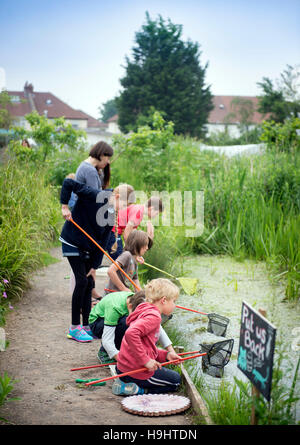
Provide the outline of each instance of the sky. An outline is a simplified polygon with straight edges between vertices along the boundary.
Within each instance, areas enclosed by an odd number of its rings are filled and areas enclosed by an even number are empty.
[[[262,91],[257,85],[263,78],[278,79],[288,65],[294,66],[300,64],[300,0],[115,0],[110,2],[105,0],[0,0],[0,89],[22,91],[26,81],[33,84],[35,91],[50,92],[76,109],[80,109],[96,118],[100,117],[99,106],[118,95],[122,89],[120,80],[125,74],[126,57],[131,58],[136,34],[146,22],[146,10],[152,19],[157,19],[160,14],[166,22],[169,18],[173,24],[182,25],[182,40],[196,42],[201,46],[200,66],[208,65],[205,81],[213,95],[259,95]]]

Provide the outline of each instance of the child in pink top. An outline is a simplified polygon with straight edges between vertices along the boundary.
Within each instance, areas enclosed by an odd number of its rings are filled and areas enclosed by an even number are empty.
[[[172,391],[176,391],[181,381],[180,375],[176,372],[161,366],[162,362],[174,360],[181,358],[174,352],[170,352],[157,348],[156,344],[158,340],[161,321],[161,314],[170,315],[173,311],[175,307],[175,302],[179,295],[179,288],[168,279],[159,278],[151,281],[145,286],[145,290],[146,302],[141,304],[128,316],[127,321],[128,328],[125,333],[118,356],[116,372],[120,374],[140,368],[144,367],[148,369],[132,376],[126,376],[121,378],[114,382],[112,390],[114,394],[121,395],[143,394],[144,392],[153,393],[162,393]]]
[[[126,241],[130,233],[140,225],[145,214],[149,220],[154,219],[157,215],[163,211],[162,201],[156,196],[152,196],[145,205],[136,204],[132,204],[126,208],[119,211],[118,213],[116,225],[112,230],[106,249],[110,256],[115,260],[123,251],[123,246],[122,237]],[[147,233],[152,240],[154,236],[154,229],[151,221],[147,221]],[[117,225],[117,231],[115,230]]]

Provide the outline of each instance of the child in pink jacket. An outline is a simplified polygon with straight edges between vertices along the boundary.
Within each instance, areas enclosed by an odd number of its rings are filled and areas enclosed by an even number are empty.
[[[161,314],[170,315],[173,311],[175,307],[175,302],[179,295],[179,288],[169,280],[162,278],[151,280],[145,287],[146,302],[139,305],[127,318],[127,323],[129,326],[123,338],[117,361],[117,366],[116,370],[118,374],[144,367],[148,369],[132,376],[125,376],[120,378],[115,381],[112,388],[112,392],[117,395],[128,395],[148,393],[162,393],[172,391],[176,391],[180,384],[181,378],[177,372],[161,366],[161,363],[181,358],[176,353],[158,349],[156,345],[159,335],[161,320]]]

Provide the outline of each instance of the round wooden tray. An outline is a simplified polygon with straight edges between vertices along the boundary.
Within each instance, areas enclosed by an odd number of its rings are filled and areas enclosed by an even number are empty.
[[[191,403],[189,399],[185,397],[176,395],[162,394],[146,394],[142,395],[131,396],[124,398],[121,404],[123,409],[128,412],[132,414],[143,416],[164,416],[177,414],[182,412],[186,410],[190,407]]]

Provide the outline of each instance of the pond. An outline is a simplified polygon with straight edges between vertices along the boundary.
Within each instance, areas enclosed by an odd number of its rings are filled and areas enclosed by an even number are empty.
[[[266,265],[249,260],[238,262],[232,258],[225,256],[216,256],[203,255],[185,259],[184,264],[185,276],[199,278],[199,292],[192,296],[181,294],[177,304],[179,305],[209,313],[216,313],[230,319],[226,334],[226,339],[234,338],[234,345],[230,361],[224,369],[224,374],[222,379],[203,374],[205,385],[211,390],[217,390],[223,378],[234,383],[234,376],[243,381],[247,381],[246,377],[237,367],[242,301],[246,301],[250,305],[257,310],[261,308],[266,310],[266,318],[277,328],[276,341],[276,350],[279,344],[287,355],[282,364],[286,378],[285,384],[290,387],[299,355],[300,347],[300,303],[284,301],[284,285],[276,283],[272,283]],[[213,343],[224,339],[224,337],[218,337],[211,333],[207,332],[208,318],[204,316],[177,308],[172,319],[166,325],[181,331],[191,351],[196,350],[201,343]],[[298,403],[297,410],[297,420],[300,420],[300,407]],[[198,365],[199,372],[203,372],[200,365]],[[292,372],[287,371],[292,367]]]

